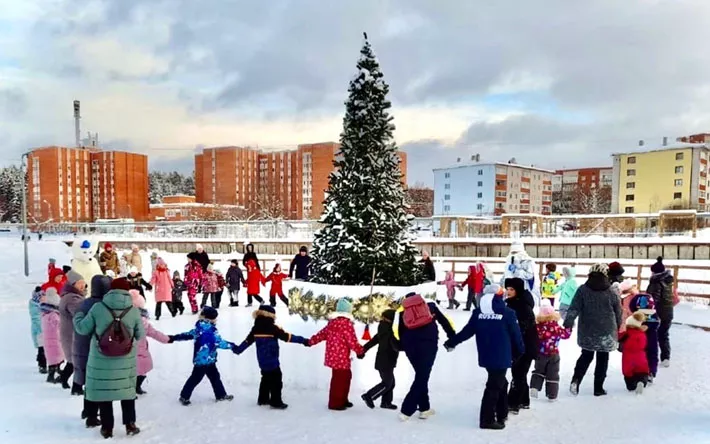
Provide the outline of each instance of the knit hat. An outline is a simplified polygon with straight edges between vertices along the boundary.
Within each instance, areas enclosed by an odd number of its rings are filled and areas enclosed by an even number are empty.
[[[201,312],[201,316],[205,319],[213,321],[217,319],[218,315],[218,311],[214,308],[209,306],[204,306]]]
[[[621,276],[625,273],[625,269],[623,267],[619,262],[615,261],[608,264],[608,276],[612,278]]]
[[[62,268],[62,270],[64,274],[68,273],[71,269],[71,266],[65,265],[63,265]]]
[[[49,263],[54,264],[56,263],[56,259],[54,258],[49,258]]]
[[[111,289],[123,290],[127,291],[131,289],[131,286],[129,281],[125,278],[120,278],[112,280],[111,285]]]
[[[106,276],[112,279],[116,277],[116,275],[114,271],[112,270],[106,270]]]
[[[666,269],[662,261],[663,261],[663,257],[659,256],[656,261],[651,267],[651,272],[654,273],[661,273],[665,271]]]
[[[73,286],[74,285],[78,282],[85,279],[80,274],[73,270],[71,270],[66,274],[67,282],[68,284]]]
[[[60,297],[56,289],[52,287],[48,287],[45,292],[45,301],[46,303],[51,305],[58,306],[60,302]]]
[[[141,296],[139,291],[135,289],[130,289],[129,292],[131,296],[133,306],[140,309],[145,308],[146,300]]]
[[[112,249],[113,247],[111,243],[107,242],[104,245],[104,250]]]
[[[196,250],[204,250],[204,249],[203,245],[198,243],[197,245],[196,243]]]
[[[619,288],[622,294],[627,293],[636,285],[630,279],[626,279],[628,280],[625,280],[619,284]]]
[[[555,310],[551,303],[548,299],[542,299],[539,311],[540,316],[549,316],[554,314]]]
[[[154,259],[157,258],[158,258],[158,253],[154,251],[154,252],[151,253],[150,257]]]
[[[129,274],[137,274],[138,272],[138,268],[135,266],[131,266],[129,269]]]
[[[237,259],[232,259],[230,262],[235,265],[238,265],[239,263]]]
[[[591,266],[589,270],[589,273],[599,273],[605,275],[603,276],[608,276],[609,272],[609,268],[607,264],[601,263],[596,263]]]
[[[99,275],[94,275],[91,280],[91,292],[90,297],[100,299],[110,290],[112,280],[109,276]]]
[[[643,324],[646,320],[646,315],[641,312],[636,312],[626,320],[626,327],[628,328],[645,329]]]
[[[258,309],[253,312],[253,318],[255,319],[260,316],[267,317],[274,319],[275,319],[276,314],[275,313],[275,308],[269,305],[261,304]]]
[[[340,298],[337,302],[336,307],[336,312],[343,313],[351,313],[352,311],[352,303],[348,300],[344,298]]]

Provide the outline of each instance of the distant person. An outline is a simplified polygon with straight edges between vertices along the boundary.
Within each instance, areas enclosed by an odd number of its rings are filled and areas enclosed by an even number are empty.
[[[238,294],[242,285],[247,285],[242,271],[238,265],[238,260],[234,259],[230,262],[230,266],[226,274],[226,284],[230,297],[230,307],[239,307],[239,301]]]
[[[660,352],[661,366],[665,368],[670,367],[671,350],[669,334],[674,315],[674,279],[672,274],[664,266],[662,257],[658,257],[656,262],[651,267],[652,274],[650,278],[649,285],[646,292],[651,295],[654,301],[655,305],[656,314],[660,323],[658,330],[658,341],[660,348]]]
[[[99,264],[101,268],[102,272],[106,273],[107,269],[113,271],[115,275],[120,274],[120,268],[119,259],[117,253],[115,252],[111,243],[106,242],[104,245],[104,251],[100,254],[99,259]]]
[[[142,272],[142,260],[139,248],[137,244],[132,244],[131,251],[128,255],[127,259],[128,265],[129,270],[130,266],[134,266],[140,272]]]
[[[424,282],[436,282],[436,273],[434,265],[432,261],[429,256],[428,252],[424,251],[422,254],[422,259],[419,261],[423,268],[423,278]]]
[[[306,246],[301,246],[298,253],[292,260],[290,264],[289,275],[290,278],[298,280],[306,281],[309,279],[310,271],[311,258],[308,254],[308,250]],[[295,271],[295,278],[294,275],[294,269]]]
[[[195,258],[202,268],[202,272],[206,272],[209,265],[210,261],[209,257],[204,248],[202,244],[196,244]]]
[[[248,264],[249,260],[253,260],[257,269],[261,270],[259,261],[255,252],[254,251],[254,245],[249,242],[246,246],[246,251],[243,257],[243,263],[244,267],[248,269]]]

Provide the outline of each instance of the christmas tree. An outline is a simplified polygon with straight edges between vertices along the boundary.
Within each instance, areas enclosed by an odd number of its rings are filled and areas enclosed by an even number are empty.
[[[375,285],[408,286],[421,282],[421,272],[415,257],[417,253],[409,233],[409,218],[396,144],[393,140],[394,124],[388,111],[391,105],[387,98],[389,87],[384,81],[379,65],[366,36],[357,65],[358,72],[349,85],[349,93],[340,141],[342,147],[335,163],[335,169],[329,178],[329,186],[321,220],[323,227],[315,234],[312,268],[315,282],[342,285],[370,285],[375,269]]]

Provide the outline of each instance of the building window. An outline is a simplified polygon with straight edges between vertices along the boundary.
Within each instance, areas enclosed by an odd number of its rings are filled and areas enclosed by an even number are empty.
[[[450,200],[450,196],[449,194],[445,194],[444,196],[444,200]]]
[[[444,211],[448,211],[447,212],[451,210],[449,209],[451,209],[449,205],[445,205],[444,207]]]
[[[444,174],[444,178],[450,178],[450,174],[451,173],[447,172]]]
[[[483,175],[483,170],[481,169],[478,170],[478,174],[479,176]]]
[[[674,184],[676,187],[683,186],[683,180],[681,179],[675,179]]]
[[[634,207],[625,207],[625,212],[626,214],[630,214],[634,213]]]
[[[483,193],[479,192],[478,194],[477,192],[477,198],[479,198],[479,199],[483,197]]]
[[[627,169],[626,174],[628,176],[635,176],[636,172],[635,169]]]
[[[627,164],[635,164],[636,162],[636,157],[628,157],[627,160]]]
[[[626,189],[635,189],[635,182],[627,182],[626,185]]]
[[[631,194],[632,195],[627,195],[626,194],[625,199],[628,203],[628,201],[634,201],[634,198],[635,196]]]
[[[675,174],[682,174],[683,172],[683,166],[676,166],[675,169]]]
[[[477,185],[478,187],[482,187],[483,186],[483,182],[482,181],[478,181]]]
[[[675,155],[675,159],[676,161],[683,160],[684,158],[684,153],[680,152],[682,153],[676,153]]]
[[[446,190],[450,189],[450,183],[449,185],[448,183],[444,185],[444,189],[448,189]]]
[[[482,210],[483,209],[483,205],[482,204],[478,204],[477,207],[478,210]]]
[[[676,192],[675,194],[674,192],[673,198],[674,200],[678,199],[682,199],[682,192]]]

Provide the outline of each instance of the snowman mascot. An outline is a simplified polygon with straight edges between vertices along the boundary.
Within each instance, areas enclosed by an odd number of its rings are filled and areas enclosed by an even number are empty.
[[[87,294],[91,295],[91,289],[90,287],[93,276],[103,274],[95,255],[98,250],[98,242],[88,237],[77,237],[72,245],[72,256],[71,265],[72,269],[81,275],[87,284]]]
[[[505,279],[512,278],[519,278],[524,281],[526,290],[530,291],[534,298],[538,307],[540,304],[539,280],[536,274],[536,265],[534,259],[529,256],[525,250],[523,242],[519,239],[514,239],[511,244],[510,250],[504,265],[504,272],[501,286],[504,286]]]

